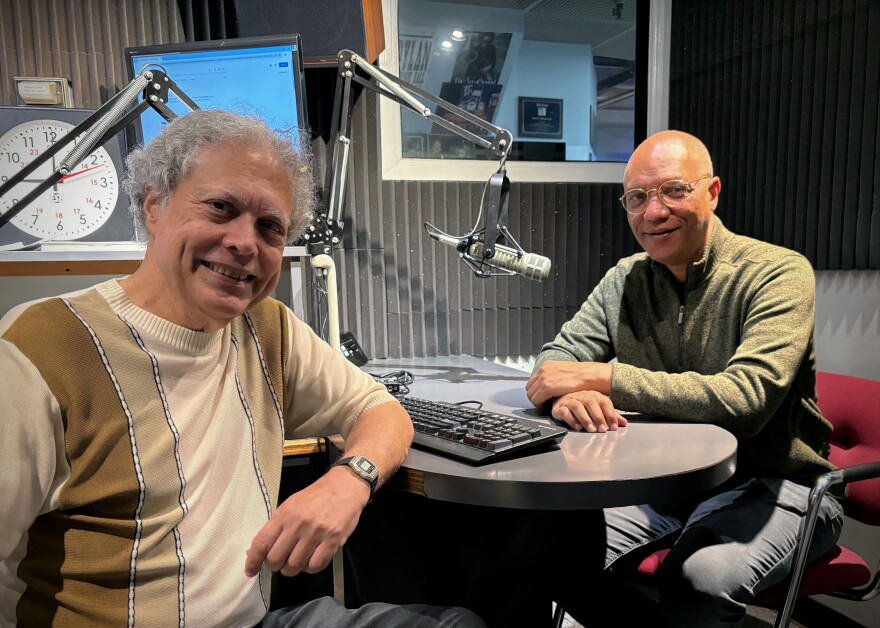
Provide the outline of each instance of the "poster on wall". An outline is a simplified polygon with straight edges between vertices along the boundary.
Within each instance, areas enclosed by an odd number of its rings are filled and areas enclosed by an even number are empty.
[[[503,86],[498,82],[507,56],[512,33],[478,32],[464,32],[463,36],[449,80],[442,82],[439,97],[487,122],[493,122]],[[475,133],[483,134],[479,128],[462,120],[459,116],[447,112],[441,113],[443,117]],[[450,132],[435,124],[431,134],[447,134]]]
[[[439,97],[481,119],[492,122],[499,102],[502,86],[498,84],[468,84],[445,82],[441,86]],[[468,128],[467,124],[458,116],[450,114],[442,116]],[[468,130],[477,130],[475,127]]]
[[[519,98],[518,115],[518,135],[525,138],[562,138],[563,108],[563,99],[528,97],[520,97]]]
[[[497,83],[502,71],[512,37],[512,33],[483,32],[463,32],[463,37],[450,78],[451,83]]]

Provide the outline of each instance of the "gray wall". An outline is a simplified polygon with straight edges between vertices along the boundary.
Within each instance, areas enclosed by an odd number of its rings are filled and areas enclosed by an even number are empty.
[[[816,273],[817,302],[816,329],[817,360],[820,370],[880,381],[880,271],[820,271]],[[841,543],[860,553],[872,568],[876,566],[880,553],[880,537],[876,528],[848,519],[843,528]],[[880,597],[865,603],[850,602],[821,595],[820,601],[866,626],[879,626],[878,615],[880,611]]]
[[[124,48],[136,45],[177,42],[183,40],[183,33],[175,0],[152,0],[148,2],[137,0],[3,0],[0,4],[0,34],[2,41],[0,52],[0,104],[12,105],[16,104],[12,76],[66,77],[72,80],[75,105],[80,108],[98,108],[128,83],[124,62]]]
[[[427,237],[422,224],[427,221],[450,234],[465,234],[476,221],[484,182],[381,181],[376,95],[365,92],[355,105],[352,134],[352,164],[347,193],[344,249],[334,254],[340,273],[341,327],[352,331],[371,358],[467,354],[485,357],[534,355],[574,313],[606,270],[620,257],[634,251],[636,246],[617,198],[623,190],[616,184],[528,184],[512,182],[509,200],[509,228],[525,250],[547,256],[553,261],[552,277],[542,283],[515,277],[478,278],[458,259],[456,251]]]

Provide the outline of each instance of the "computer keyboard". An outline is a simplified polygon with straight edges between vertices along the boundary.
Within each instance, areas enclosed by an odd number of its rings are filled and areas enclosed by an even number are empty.
[[[453,458],[474,465],[481,465],[530,453],[538,453],[561,441],[567,433],[566,429],[527,419],[504,415],[461,405],[406,396],[399,400],[411,417],[415,430],[413,445],[437,454]]]

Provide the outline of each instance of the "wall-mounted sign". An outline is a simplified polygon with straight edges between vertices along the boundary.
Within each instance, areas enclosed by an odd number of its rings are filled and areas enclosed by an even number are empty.
[[[13,77],[17,99],[16,105],[35,105],[47,107],[54,107],[73,108],[72,88],[69,79],[60,77],[56,78],[36,77]]]
[[[536,137],[541,138],[562,138],[563,120],[563,99],[527,97],[520,96],[519,100],[518,115],[518,135],[524,138]]]

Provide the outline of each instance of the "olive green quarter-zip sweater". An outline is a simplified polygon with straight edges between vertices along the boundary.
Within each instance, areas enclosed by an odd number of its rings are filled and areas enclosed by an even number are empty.
[[[716,216],[714,227],[702,259],[689,265],[683,289],[666,267],[641,253],[621,260],[600,282],[577,313],[539,354],[536,366],[548,360],[604,362],[615,358],[610,397],[616,408],[687,422],[716,424],[730,431],[738,439],[737,478],[776,477],[810,483],[833,466],[828,459],[831,426],[816,406],[816,367],[814,342],[815,278],[809,262],[797,252],[729,232]]]

